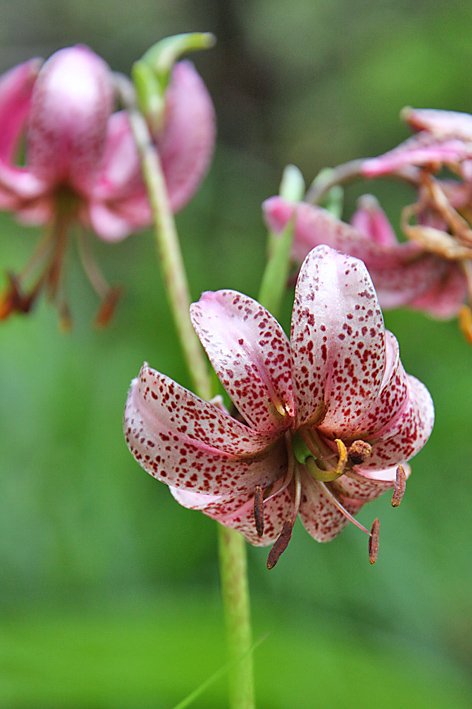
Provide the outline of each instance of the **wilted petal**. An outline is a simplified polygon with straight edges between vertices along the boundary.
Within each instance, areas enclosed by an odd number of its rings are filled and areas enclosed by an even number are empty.
[[[299,515],[304,527],[313,538],[320,542],[331,541],[341,532],[348,523],[348,519],[334,504],[325,493],[321,485],[309,475],[306,471],[302,470],[302,490]],[[353,502],[348,510],[350,514],[354,514],[362,507],[362,502]]]
[[[171,82],[166,93],[165,125],[161,135],[155,137],[162,163],[172,210],[176,212],[188,202],[198,187],[208,167],[214,147],[216,131],[214,110],[212,102],[204,83],[190,61],[181,61],[174,66]]]
[[[280,477],[286,467],[286,454],[283,446],[274,435],[255,432],[232,418],[217,406],[202,400],[167,377],[144,365],[138,378],[133,381],[128,397],[125,413],[125,436],[131,452],[142,467],[153,476],[170,485],[208,494],[236,495],[248,492],[253,493],[256,485],[267,486]]]
[[[290,417],[294,416],[294,404],[291,377],[291,358],[289,341],[282,328],[266,309],[252,299],[237,292],[226,290],[204,293],[198,302],[191,305],[191,316],[194,327],[220,380],[237,408],[248,423],[259,431],[267,431],[290,426]]]
[[[310,253],[302,266],[297,283],[292,320],[292,352],[294,361],[293,376],[296,396],[298,422],[302,425],[318,425],[323,421],[323,426],[335,431],[340,438],[352,431],[360,412],[369,408],[377,397],[382,381],[385,364],[385,342],[383,318],[369,274],[361,261],[338,253],[326,246],[319,246]]]
[[[178,502],[185,507],[199,510],[224,526],[236,530],[242,534],[251,545],[258,546],[266,546],[274,542],[282,531],[283,525],[290,517],[293,507],[293,501],[287,488],[264,504],[264,532],[261,537],[257,534],[254,517],[254,494],[239,496],[226,501],[219,496],[200,495],[180,489],[171,488],[171,493]]]
[[[113,107],[113,93],[111,73],[106,63],[87,47],[80,45],[58,51],[44,64],[34,85],[28,129],[28,163],[35,175],[49,182],[52,186],[64,182],[81,193],[89,194],[93,187],[104,150],[107,121]]]

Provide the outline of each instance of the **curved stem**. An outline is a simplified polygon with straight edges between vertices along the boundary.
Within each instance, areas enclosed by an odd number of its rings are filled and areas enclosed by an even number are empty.
[[[362,172],[362,167],[366,159],[356,159],[337,166],[329,170],[326,170],[325,175],[320,176],[313,181],[304,198],[304,201],[315,205],[320,204],[328,192],[334,187],[346,184],[358,178],[368,179]],[[406,166],[384,176],[392,177],[416,186],[419,181],[420,172],[419,169]]]
[[[174,219],[169,203],[165,181],[159,156],[151,138],[145,119],[135,108],[129,108],[128,112],[134,136],[141,158],[143,174],[154,219],[156,243],[167,293],[182,351],[196,392],[204,399],[212,399],[212,385],[207,362],[199,340],[190,321],[189,310],[191,299]]]
[[[250,608],[245,540],[239,532],[218,525],[220,572],[227,641],[229,656],[229,662],[233,664],[229,676],[229,709],[254,709],[255,705],[254,695],[253,666],[252,652],[247,653],[252,644],[252,636],[250,614]]]

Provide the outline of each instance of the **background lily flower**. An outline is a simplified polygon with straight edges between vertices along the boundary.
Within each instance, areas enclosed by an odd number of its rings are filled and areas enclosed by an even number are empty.
[[[219,403],[206,402],[145,364],[131,386],[126,406],[124,424],[126,440],[133,456],[147,472],[169,485],[175,498],[186,507],[198,509],[226,526],[239,530],[250,543],[263,547],[275,542],[267,563],[271,569],[288,543],[297,514],[310,535],[319,541],[332,540],[350,520],[362,528],[352,517],[364,504],[395,485],[396,470],[420,450],[431,433],[434,415],[430,395],[420,382],[403,371],[394,335],[386,331],[373,285],[363,262],[320,245],[307,256],[297,281],[290,342],[278,322],[255,300],[234,291],[207,292],[191,308],[192,322],[218,376],[244,422],[232,418]]]
[[[14,212],[20,221],[30,224],[47,224],[48,233],[22,275],[10,277],[10,284],[0,303],[0,319],[15,311],[28,311],[41,288],[45,287],[58,306],[64,321],[68,321],[68,313],[62,293],[62,266],[69,226],[73,222],[81,227],[80,234],[81,257],[89,279],[103,301],[102,316],[110,310],[117,295],[117,290],[110,288],[90,256],[85,242],[84,229],[92,229],[102,240],[115,241],[150,223],[151,215],[137,151],[126,112],[114,112],[115,102],[114,78],[107,64],[87,47],[80,45],[58,51],[41,66],[41,60],[33,60],[15,68],[0,78],[0,208]],[[162,159],[172,210],[177,211],[188,201],[198,187],[211,157],[215,135],[215,123],[212,103],[204,84],[189,61],[175,65],[167,93],[163,128],[154,138]],[[42,271],[29,293],[24,293],[22,281],[42,267]],[[14,161],[22,138],[27,146],[24,166]]]
[[[282,232],[286,225],[294,218],[294,237],[292,253],[295,263],[300,264],[311,249],[320,244],[325,244],[364,261],[373,280],[381,307],[387,309],[405,306],[424,310],[439,318],[447,318],[456,316],[465,299],[467,290],[466,279],[459,262],[442,259],[438,254],[431,254],[419,244],[412,241],[400,243],[384,212],[372,196],[367,195],[360,199],[359,208],[352,218],[352,223],[348,224],[338,219],[325,209],[302,202],[295,204],[280,197],[272,197],[263,203],[264,218],[269,228],[276,233]]]

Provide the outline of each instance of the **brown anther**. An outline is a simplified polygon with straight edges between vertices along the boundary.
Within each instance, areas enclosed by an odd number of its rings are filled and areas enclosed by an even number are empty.
[[[462,332],[470,344],[472,345],[472,312],[470,307],[466,305],[462,305],[459,311],[459,315],[458,319],[460,328]]]
[[[369,538],[369,560],[371,564],[374,564],[377,560],[379,549],[379,520],[377,517],[373,522]]]
[[[68,305],[64,302],[59,308],[59,319],[60,327],[63,332],[71,332],[73,328],[72,323],[72,319]]]
[[[114,313],[118,301],[122,293],[122,288],[119,286],[114,286],[109,289],[99,309],[95,318],[94,325],[97,327],[103,327],[107,325]]]
[[[11,313],[21,311],[22,307],[23,297],[20,291],[16,277],[12,273],[8,273],[9,284],[4,292],[0,297],[0,320],[6,319]]]
[[[254,515],[256,530],[259,537],[263,537],[264,527],[264,505],[263,492],[261,486],[256,486],[254,494]]]
[[[293,522],[284,522],[282,533],[281,533],[275,542],[269,554],[267,561],[267,567],[270,571],[276,565],[281,555],[286,549],[291,538],[293,527]]]
[[[371,454],[372,450],[372,446],[365,441],[361,440],[355,440],[351,445],[348,450],[349,462],[353,465],[361,465]]]
[[[405,470],[403,466],[399,465],[396,471],[396,478],[391,503],[392,507],[398,507],[402,499],[405,492],[406,486],[406,482],[407,478]]]

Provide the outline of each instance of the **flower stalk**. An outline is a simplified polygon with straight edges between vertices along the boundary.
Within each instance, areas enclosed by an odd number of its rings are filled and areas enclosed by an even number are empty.
[[[212,396],[212,385],[209,371],[204,353],[190,321],[189,310],[191,299],[177,232],[167,193],[163,172],[158,153],[152,141],[145,119],[135,108],[128,108],[130,123],[141,159],[143,175],[154,220],[154,233],[166,290],[181,348],[196,392],[203,398],[209,400]]]
[[[143,175],[154,220],[155,235],[159,258],[171,309],[181,348],[196,392],[202,399],[209,400],[214,395],[212,382],[205,355],[191,323],[189,315],[190,293],[173,214],[170,206],[162,167],[158,153],[152,141],[148,126],[142,114],[127,102],[131,127],[141,159]],[[252,651],[252,637],[247,569],[246,542],[239,532],[218,525],[218,538],[221,588],[226,630],[226,637],[230,666],[229,671],[229,709],[251,709],[255,708]]]

